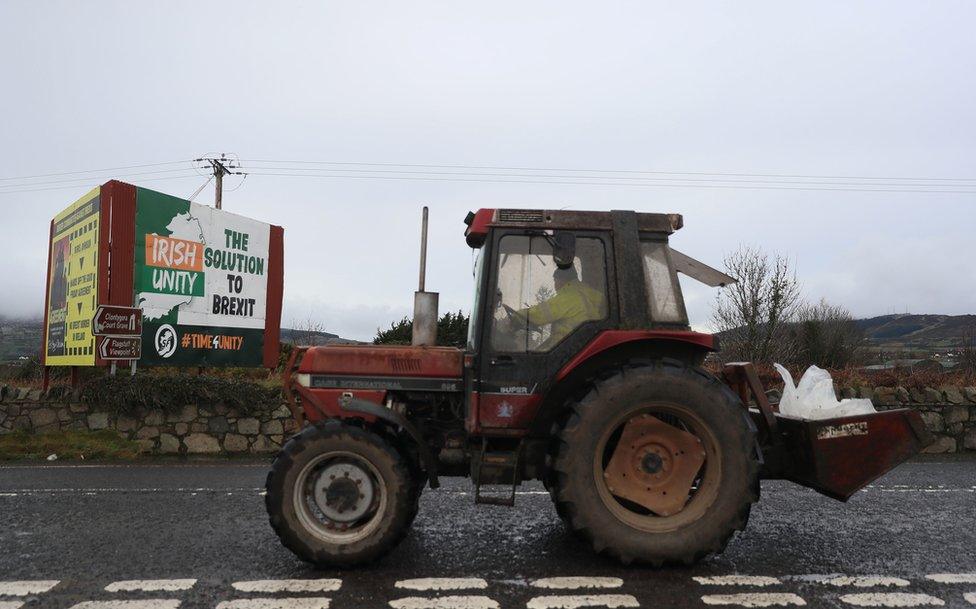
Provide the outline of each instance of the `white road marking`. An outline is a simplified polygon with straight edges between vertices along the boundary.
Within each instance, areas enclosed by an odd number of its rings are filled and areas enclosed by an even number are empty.
[[[254,492],[262,496],[266,494],[266,490],[262,488],[137,488],[114,487],[116,488],[33,488],[13,489],[0,494],[0,497],[15,497],[21,495],[54,494],[86,494],[109,493],[151,493],[174,492],[195,494],[205,492],[249,493]],[[472,496],[473,491],[453,490],[437,490],[438,494],[449,495]],[[549,495],[548,491],[517,491],[515,495]]]
[[[883,576],[850,576],[841,575],[837,576],[814,576],[810,578],[810,581],[838,587],[845,587],[849,586],[862,588],[869,587],[887,586],[902,587],[909,586],[910,582],[902,578]]]
[[[73,606],[72,609],[178,609],[180,605],[180,600],[176,599],[147,599],[143,600],[118,600],[96,601],[84,601]]]
[[[418,578],[397,581],[394,586],[397,588],[421,591],[438,590],[486,589],[488,586],[487,581],[481,578]]]
[[[330,604],[330,598],[303,597],[299,598],[265,598],[239,599],[227,601],[223,601],[218,604],[216,609],[328,609]]]
[[[941,573],[925,575],[926,579],[940,583],[949,584],[976,584],[976,573]]]
[[[729,585],[738,586],[767,586],[781,584],[780,580],[774,577],[766,576],[734,575],[724,575],[722,576],[697,576],[692,578],[698,583],[704,585],[720,585],[725,586]]]
[[[59,580],[25,580],[23,581],[0,581],[0,596],[24,596],[40,594],[47,592],[54,588],[59,583]]]
[[[435,492],[439,494],[469,496],[474,495],[474,491],[446,489],[439,489]],[[550,493],[544,490],[538,490],[532,491],[526,490],[528,491],[516,491],[515,495],[549,495]]]
[[[976,605],[976,592],[971,592],[969,593],[965,593],[964,595],[964,599],[971,604]]]
[[[32,469],[133,469],[165,468],[169,469],[178,468],[195,469],[220,468],[225,466],[219,463],[197,463],[189,464],[167,463],[157,464],[142,463],[138,464],[61,464],[53,465],[45,464],[23,465],[0,465],[0,470],[7,469],[27,470]],[[267,469],[267,465],[263,463],[235,463],[233,467],[241,467]]]
[[[0,601],[0,609],[19,609],[24,605],[23,601]]]
[[[195,579],[159,579],[155,580],[126,580],[113,582],[104,588],[107,592],[141,591],[148,592],[165,591],[170,592],[175,591],[188,590],[194,586],[197,580]]]
[[[106,488],[33,488],[11,489],[4,494],[10,496],[48,494],[77,494],[90,495],[102,493],[198,493],[204,492],[233,494],[238,493],[258,493],[265,490],[261,488],[241,487],[219,488],[193,488],[187,487],[167,488],[163,487],[155,488],[142,487],[136,488],[108,487]]]
[[[499,605],[496,601],[486,596],[443,596],[441,597],[406,597],[389,601],[389,605],[394,609],[498,609]]]
[[[260,580],[236,582],[232,584],[233,588],[239,591],[246,592],[273,593],[278,592],[333,592],[339,590],[343,581],[339,579],[289,579],[287,580]]]
[[[615,577],[597,577],[575,576],[569,576],[565,577],[555,577],[538,579],[531,582],[532,586],[540,588],[557,589],[603,588],[615,588],[623,586],[623,580]]]
[[[596,594],[588,595],[541,596],[530,599],[526,605],[528,609],[575,609],[585,607],[606,607],[610,608],[629,607],[640,607],[637,600],[633,595],[615,594]]]
[[[927,594],[919,593],[912,593],[894,592],[892,593],[865,593],[842,595],[839,599],[848,604],[861,607],[908,607],[931,606],[945,606],[945,601]]]
[[[703,602],[707,605],[734,605],[751,608],[758,607],[789,606],[805,606],[806,602],[798,595],[791,593],[739,593],[737,594],[705,595],[701,597]]]
[[[896,492],[903,493],[907,492],[914,493],[931,493],[954,492],[961,492],[972,493],[976,492],[976,486],[964,487],[950,487],[942,485],[914,486],[910,485],[869,485],[861,490],[876,489],[882,492]]]

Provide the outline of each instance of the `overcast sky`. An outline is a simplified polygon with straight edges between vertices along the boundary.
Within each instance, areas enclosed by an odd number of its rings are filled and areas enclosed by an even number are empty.
[[[611,208],[683,213],[686,226],[671,240],[674,247],[713,265],[742,243],[792,256],[807,299],[826,298],[862,317],[895,312],[976,313],[973,231],[976,226],[976,183],[895,181],[889,178],[976,178],[976,3],[970,2],[612,2],[260,2],[7,2],[0,3],[0,178],[186,160],[211,152],[236,153],[253,175],[224,198],[225,209],[285,227],[285,325],[311,317],[341,335],[361,340],[410,311],[416,278],[420,207],[431,206],[429,289],[441,291],[441,310],[470,307],[472,256],[462,237],[464,214],[480,207]],[[607,186],[510,182],[320,178],[259,175],[259,167],[322,168],[293,161],[315,161],[834,176],[881,176],[877,190],[933,190],[942,183],[955,193],[706,188],[730,183],[683,182],[678,186]],[[1,181],[0,314],[40,315],[43,309],[48,222],[62,208],[107,178],[140,170]],[[205,179],[191,174],[186,163],[146,168],[126,181],[187,198]],[[684,283],[693,325],[706,329],[714,291]],[[214,192],[208,187],[196,200],[210,203]]]

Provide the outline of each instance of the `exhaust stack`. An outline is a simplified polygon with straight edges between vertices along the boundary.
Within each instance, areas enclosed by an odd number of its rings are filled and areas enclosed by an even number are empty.
[[[419,289],[415,293],[414,312],[412,328],[412,346],[436,346],[437,336],[438,301],[440,295],[435,292],[425,292],[425,283],[427,248],[428,206],[423,206],[420,252]]]

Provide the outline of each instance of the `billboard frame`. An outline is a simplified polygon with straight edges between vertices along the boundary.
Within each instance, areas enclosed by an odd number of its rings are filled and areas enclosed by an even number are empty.
[[[96,306],[105,305],[137,307],[135,300],[135,260],[137,196],[137,186],[116,180],[111,180],[99,186],[100,209],[98,242]],[[283,289],[283,227],[269,223],[269,247],[267,265],[267,288],[262,360],[262,367],[273,369],[278,365]],[[45,286],[44,331],[42,335],[41,363],[44,370],[44,390],[49,386],[49,366],[47,362],[47,340],[49,316],[52,253],[51,242],[54,237],[54,219],[50,223],[47,237],[48,255]],[[79,366],[70,366],[72,388],[78,385]],[[108,366],[111,362],[102,359],[96,351],[94,367]]]

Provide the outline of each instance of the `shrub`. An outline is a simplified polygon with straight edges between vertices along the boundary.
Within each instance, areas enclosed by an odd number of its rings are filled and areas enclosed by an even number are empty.
[[[456,313],[448,312],[439,318],[437,324],[437,344],[443,346],[452,346],[462,348],[466,345],[469,319],[461,310]],[[412,343],[412,319],[405,317],[399,321],[391,323],[390,328],[383,330],[378,329],[373,344],[394,344],[407,345]]]
[[[184,375],[138,374],[132,377],[125,375],[105,376],[91,380],[84,385],[81,392],[81,399],[88,404],[97,405],[117,413],[142,412],[153,409],[160,409],[166,412],[177,412],[188,404],[207,405],[223,404],[242,413],[251,413],[271,410],[280,405],[280,390],[275,387],[269,387],[246,379],[196,375]]]

